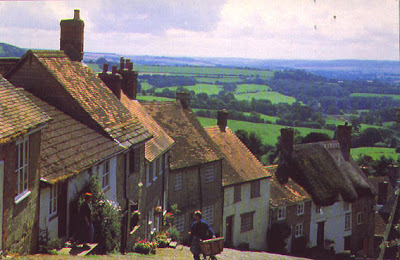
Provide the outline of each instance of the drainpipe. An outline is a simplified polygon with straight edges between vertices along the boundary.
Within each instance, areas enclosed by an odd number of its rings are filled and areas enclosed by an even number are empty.
[[[201,175],[200,166],[198,169],[198,174],[199,188],[200,204],[200,209],[198,210],[202,210],[202,201],[203,203],[202,194],[202,186],[201,179]]]

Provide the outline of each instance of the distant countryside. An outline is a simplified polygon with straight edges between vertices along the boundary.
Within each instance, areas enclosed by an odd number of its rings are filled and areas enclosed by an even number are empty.
[[[281,128],[291,127],[295,128],[296,142],[301,143],[309,134],[318,133],[316,141],[320,138],[334,138],[337,125],[347,123],[353,126],[352,147],[353,158],[361,163],[368,164],[384,160],[388,163],[394,163],[399,160],[400,144],[400,129],[396,119],[396,108],[400,107],[400,99],[399,78],[392,74],[366,74],[364,79],[360,74],[349,79],[350,71],[346,77],[339,77],[344,73],[333,70],[330,75],[325,68],[320,74],[317,67],[313,73],[294,68],[284,69],[266,69],[246,67],[236,68],[226,66],[198,66],[191,60],[187,66],[159,65],[145,65],[135,64],[135,68],[139,73],[138,79],[140,92],[137,99],[144,101],[163,101],[174,100],[176,91],[191,92],[191,107],[198,117],[203,126],[216,125],[216,110],[226,109],[230,112],[228,126],[234,131],[239,131],[239,137],[245,131],[248,135],[252,134],[259,139],[259,147],[251,147],[252,151],[265,165],[275,163]],[[109,66],[118,65],[117,57],[107,58],[101,57],[96,60],[88,60],[87,64],[98,72],[103,63],[109,63]]]

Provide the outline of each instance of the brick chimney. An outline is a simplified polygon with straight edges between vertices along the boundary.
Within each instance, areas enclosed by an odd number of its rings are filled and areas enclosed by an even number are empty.
[[[74,19],[69,19],[61,20],[60,25],[61,30],[60,43],[60,50],[63,50],[68,57],[73,61],[82,61],[83,57],[84,35],[84,22],[80,18],[80,10],[74,10]]]
[[[380,205],[384,205],[386,202],[387,197],[388,183],[387,181],[380,181],[378,185],[378,195],[377,204]]]
[[[186,109],[190,107],[190,92],[177,92],[176,95],[176,100],[179,100],[181,103],[183,108]]]
[[[138,72],[133,70],[133,64],[134,63],[130,62],[130,59],[124,60],[124,57],[120,57],[120,68],[118,72],[122,77],[122,82],[121,87],[123,92],[131,99],[136,99],[137,91],[137,82]]]
[[[280,147],[281,153],[283,157],[290,158],[293,150],[293,146],[294,132],[292,128],[282,128],[281,130],[281,134]]]
[[[341,148],[342,154],[345,160],[348,161],[350,156],[351,142],[351,135],[352,127],[350,126],[346,123],[345,125],[340,125],[338,126],[337,139],[339,143]]]
[[[122,76],[118,74],[117,73],[117,66],[112,66],[112,71],[111,75],[108,71],[108,64],[103,64],[103,72],[98,74],[99,77],[105,84],[115,95],[119,100],[121,97],[121,90]]]
[[[217,124],[219,127],[221,131],[221,132],[225,132],[226,126],[227,126],[228,116],[229,112],[228,111],[224,109],[217,112]]]

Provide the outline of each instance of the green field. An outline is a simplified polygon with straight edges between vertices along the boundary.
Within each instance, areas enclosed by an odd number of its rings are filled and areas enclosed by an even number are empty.
[[[262,139],[264,144],[275,146],[276,145],[278,136],[280,136],[280,128],[286,128],[286,126],[271,124],[253,123],[249,122],[232,120],[228,120],[228,125],[231,129],[231,130],[235,131],[239,129],[244,129],[251,132],[252,131],[259,135]],[[333,137],[333,131],[327,130],[306,128],[302,127],[295,127],[295,129],[299,131],[303,137],[312,132],[324,133],[330,135],[328,136]],[[200,123],[204,126],[213,126],[217,124],[216,119],[198,117]]]
[[[223,89],[222,86],[218,85],[208,84],[200,83],[193,86],[181,86],[190,91],[194,91],[197,94],[201,93],[205,93],[209,95],[216,95]],[[156,93],[158,93],[162,92],[163,89],[168,89],[172,91],[176,92],[176,91],[178,87],[167,87],[163,88],[158,88],[156,89]]]
[[[137,98],[138,101],[174,101],[175,99],[163,97],[151,96],[146,96],[138,95]]]
[[[270,87],[265,85],[253,84],[240,84],[236,86],[238,87],[237,88],[235,92],[235,93],[239,94],[244,93],[249,93],[254,92],[265,91],[270,90]]]
[[[400,95],[384,94],[365,93],[353,93],[349,95],[351,96],[349,97],[388,97],[396,100],[400,100]]]
[[[212,75],[216,76],[218,75],[229,76],[229,75],[237,77],[240,75],[243,76],[257,76],[261,78],[268,79],[272,77],[273,73],[272,71],[252,69],[225,68],[215,67],[206,67],[184,66],[159,66],[139,65],[135,65],[135,69],[140,73],[154,73],[177,74],[184,74],[188,76],[191,75],[195,76],[198,75]]]
[[[362,155],[366,155],[370,156],[375,160],[377,160],[381,158],[381,156],[390,157],[394,159],[394,160],[398,160],[399,154],[395,152],[395,148],[391,148],[373,147],[361,147],[359,148],[352,148],[351,150],[351,154],[354,160],[356,160]]]
[[[255,99],[263,99],[270,100],[273,104],[282,103],[286,103],[291,104],[297,101],[296,100],[295,98],[283,95],[277,92],[271,91],[260,91],[262,92],[250,93],[235,94],[235,98],[239,100],[246,100],[250,101],[254,98]]]

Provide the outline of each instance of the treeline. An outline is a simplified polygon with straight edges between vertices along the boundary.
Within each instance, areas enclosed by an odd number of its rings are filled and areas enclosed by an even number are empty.
[[[177,76],[157,75],[140,75],[140,79],[143,80],[147,80],[148,83],[156,88],[170,87],[175,86],[189,86],[194,85],[198,83],[197,79],[195,77],[183,76]]]

